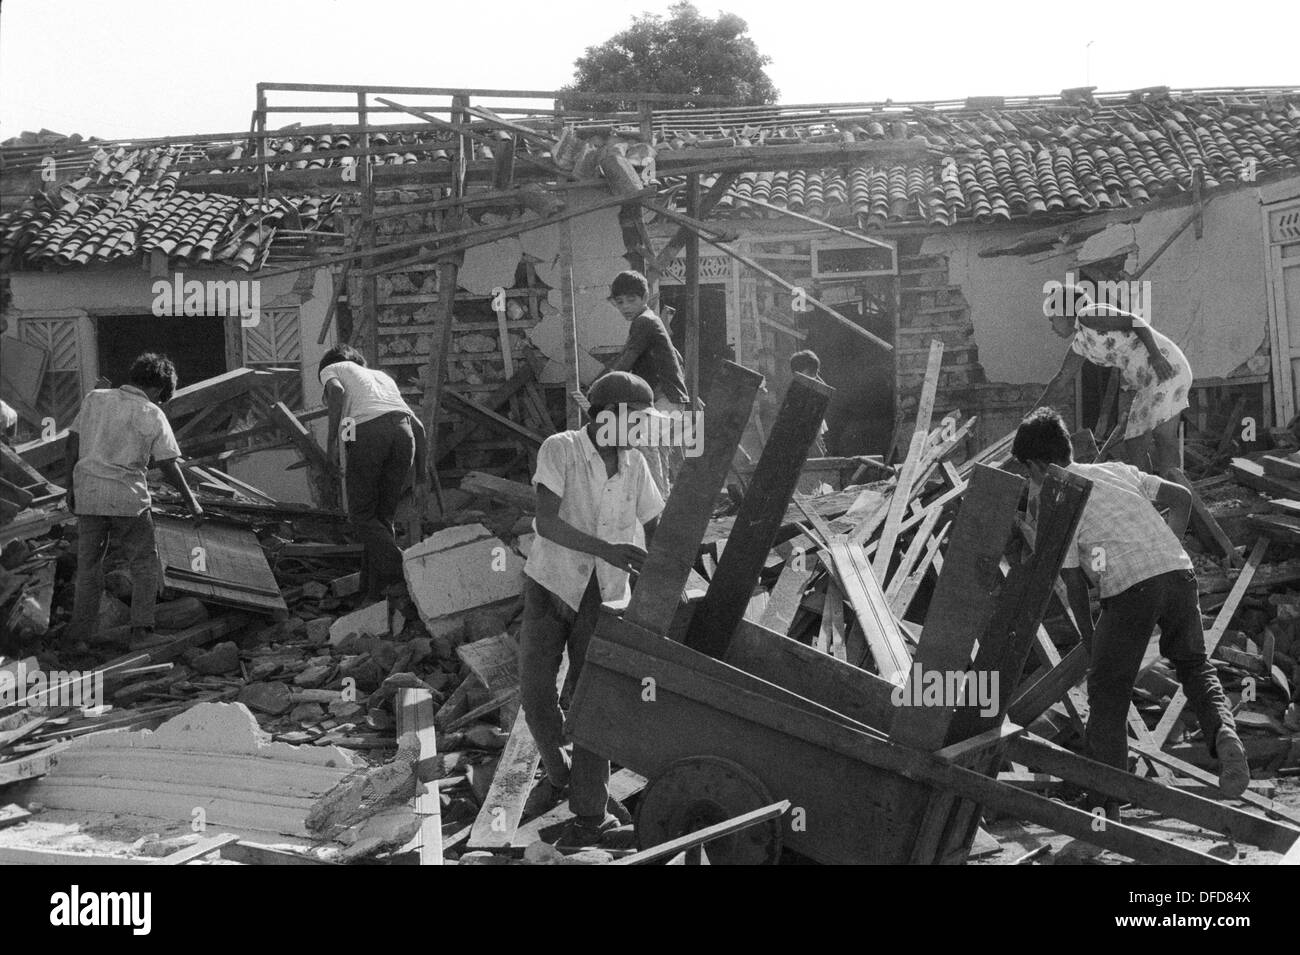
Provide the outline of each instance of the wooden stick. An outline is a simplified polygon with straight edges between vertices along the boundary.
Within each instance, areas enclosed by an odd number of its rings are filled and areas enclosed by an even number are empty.
[[[435,718],[431,691],[422,689],[399,688],[396,703],[398,736],[411,732],[416,734],[419,745],[417,767],[433,760],[437,756]],[[417,794],[414,801],[416,814],[422,817],[419,831],[414,840],[420,865],[443,865],[441,821],[441,803],[436,784],[421,783],[417,774]],[[429,784],[434,788],[432,794],[426,790]]]
[[[641,865],[671,858],[684,850],[703,845],[710,841],[733,834],[783,815],[790,807],[789,800],[783,800],[726,821],[613,861],[610,865]]]

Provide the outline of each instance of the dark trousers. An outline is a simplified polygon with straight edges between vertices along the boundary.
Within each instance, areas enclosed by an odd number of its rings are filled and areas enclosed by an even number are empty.
[[[392,412],[356,426],[354,440],[347,443],[347,487],[349,515],[356,540],[365,546],[367,562],[367,591],[372,598],[380,596],[384,588],[403,580],[402,553],[396,542],[393,520],[414,460],[415,442],[408,414],[401,412]]]
[[[1215,750],[1215,737],[1221,725],[1235,729],[1231,708],[1211,663],[1207,660],[1195,575],[1187,569],[1156,575],[1102,601],[1102,612],[1093,636],[1088,684],[1089,715],[1085,746],[1092,759],[1128,770],[1128,742],[1126,720],[1133,687],[1155,625],[1161,627],[1160,653],[1171,661],[1212,754]]]
[[[571,767],[564,755],[564,717],[559,703],[558,673],[566,645],[569,653],[568,685],[576,685],[601,605],[600,589],[593,573],[577,613],[555,595],[525,575],[524,582],[525,603],[519,637],[520,697],[525,718],[550,781],[557,786],[570,785],[569,803],[574,815],[604,818],[607,803],[610,763],[596,754],[574,745]]]
[[[132,580],[131,627],[153,628],[158,590],[159,567],[151,512],[147,508],[135,517],[92,515],[77,515],[78,545],[73,615],[67,633],[74,639],[88,639],[93,637],[103,590],[103,562],[111,544],[117,544],[126,556]]]

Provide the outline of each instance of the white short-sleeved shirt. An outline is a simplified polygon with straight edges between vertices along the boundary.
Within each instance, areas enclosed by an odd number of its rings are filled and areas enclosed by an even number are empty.
[[[410,413],[411,409],[402,396],[395,380],[385,372],[365,367],[351,361],[340,361],[327,366],[320,371],[322,385],[337,379],[344,388],[345,396],[343,416],[351,418],[357,425],[395,411]]]
[[[180,457],[180,450],[165,413],[137,387],[126,385],[119,388],[94,390],[85,397],[70,430],[78,434],[79,452],[73,475],[76,513],[84,515],[136,516],[152,504],[145,476],[151,459],[160,462]]]
[[[642,524],[659,516],[665,505],[642,454],[627,449],[618,452],[618,471],[608,478],[604,461],[585,428],[553,434],[541,444],[532,484],[545,486],[561,498],[558,517],[583,532],[610,543],[644,544]],[[565,547],[538,534],[523,572],[577,611],[594,569],[604,602],[624,600],[629,596],[629,574],[600,559]]]
[[[1114,596],[1147,579],[1174,570],[1191,570],[1193,565],[1182,545],[1153,505],[1162,480],[1131,465],[1119,463],[1085,464],[1075,462],[1069,465],[1068,470],[1092,481],[1093,485],[1076,533],[1076,545],[1067,552],[1063,568],[1081,567],[1090,581],[1098,587],[1102,599]]]

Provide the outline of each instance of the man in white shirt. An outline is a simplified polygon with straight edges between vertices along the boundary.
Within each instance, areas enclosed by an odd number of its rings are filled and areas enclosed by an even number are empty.
[[[613,844],[630,834],[608,810],[609,762],[575,745],[571,759],[564,750],[564,723],[556,687],[558,668],[567,645],[571,680],[577,680],[601,602],[625,600],[629,595],[629,570],[640,568],[664,504],[644,457],[621,442],[616,429],[600,427],[605,416],[643,413],[653,405],[654,395],[646,381],[628,372],[612,372],[597,380],[588,394],[590,423],[584,428],[551,435],[540,447],[533,481],[537,495],[536,538],[525,567],[525,605],[519,639],[520,690],[524,715],[537,745],[546,774],[530,802],[537,809],[569,790],[569,804],[577,819],[561,841],[569,845]]]
[[[347,503],[356,538],[366,547],[367,593],[372,600],[380,599],[388,588],[400,588],[403,578],[401,549],[397,545],[393,521],[414,462],[416,487],[422,489],[428,478],[425,428],[403,398],[396,383],[387,373],[366,367],[364,355],[351,346],[341,345],[327,351],[318,367],[329,413],[328,457],[333,467],[338,464],[340,439],[347,448]]]

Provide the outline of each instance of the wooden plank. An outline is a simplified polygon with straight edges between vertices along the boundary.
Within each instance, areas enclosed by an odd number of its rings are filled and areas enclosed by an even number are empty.
[[[536,493],[532,486],[519,482],[498,477],[479,471],[470,471],[461,481],[461,489],[472,494],[485,496],[493,500],[512,505],[528,513],[536,513]]]
[[[1262,465],[1245,458],[1232,458],[1229,468],[1234,480],[1241,484],[1272,495],[1287,498],[1300,498],[1300,482],[1294,482],[1267,474]]]
[[[282,401],[266,406],[265,414],[272,425],[290,440],[306,461],[319,504],[326,508],[332,508],[337,501],[337,489],[333,469],[325,452],[316,441],[312,434]]]
[[[817,645],[818,650],[825,653],[840,661],[847,661],[844,633],[843,597],[838,587],[832,580],[827,587]]]
[[[774,541],[809,450],[817,436],[833,391],[827,384],[797,373],[789,386],[763,452],[743,500],[726,547],[704,599],[696,608],[684,642],[689,646],[718,658],[725,655],[727,644],[744,612]]]
[[[610,865],[642,865],[669,859],[681,852],[741,831],[783,815],[791,807],[788,799],[777,802],[669,841],[613,861]]]
[[[893,558],[894,548],[898,538],[902,522],[908,509],[914,480],[920,467],[928,436],[920,430],[913,435],[906,460],[901,468],[878,543],[873,569],[878,580],[884,581]]]
[[[1213,656],[1253,578],[1263,559],[1268,547],[1268,538],[1260,538],[1255,544],[1228,597],[1215,619],[1213,626],[1205,635],[1206,655]],[[1151,735],[1153,745],[1158,748],[1163,747],[1177,724],[1187,703],[1187,697],[1180,686],[1175,692]]]
[[[885,595],[892,605],[905,581],[915,569],[925,552],[931,540],[934,531],[943,513],[942,507],[933,507],[928,509],[923,509],[923,518],[902,558],[890,578],[885,590]]]
[[[930,567],[939,560],[939,549],[948,533],[952,523],[948,523],[930,539],[926,546],[925,554],[915,569],[901,584],[894,598],[889,601],[891,612],[901,620],[906,614]]]
[[[662,635],[667,634],[718,496],[748,420],[762,376],[735,363],[724,361],[713,379],[706,403],[709,440],[704,443],[702,455],[687,458],[671,493],[626,612],[624,619]]]
[[[808,583],[815,570],[815,564],[810,555],[800,551],[787,560],[772,591],[766,608],[759,622],[763,627],[783,635],[787,634]]]
[[[1265,455],[1260,462],[1266,475],[1292,481],[1300,481],[1300,462],[1289,456]]]
[[[1228,560],[1231,566],[1241,566],[1241,559],[1228,536],[1205,504],[1201,496],[1181,469],[1173,468],[1170,473],[1174,479],[1191,490],[1192,500],[1192,526],[1198,537],[1208,547],[1217,548]]]
[[[419,744],[417,766],[433,760],[437,754],[435,719],[432,694],[429,690],[408,688],[399,689],[396,702],[397,716],[397,734],[399,738],[406,733],[415,733]],[[430,784],[419,783],[417,775],[417,794],[414,801],[415,813],[422,817],[420,829],[413,842],[418,854],[420,865],[443,865],[441,821],[441,805],[436,783]]]
[[[449,389],[445,389],[444,396],[452,399],[459,410],[479,419],[481,423],[500,431],[507,432],[523,439],[533,446],[540,446],[543,440],[541,436],[507,417]]]
[[[1278,852],[1285,851],[1300,834],[1300,829],[1272,821],[1166,785],[1136,776],[1124,770],[1094,761],[1056,746],[1045,740],[1030,735],[1007,741],[1007,755],[1029,767],[1043,771],[1114,797],[1252,845]]]
[[[907,647],[877,579],[860,548],[850,544],[847,535],[837,535],[829,541],[829,557],[840,587],[854,610],[855,616],[869,647],[878,672],[886,680],[906,679],[912,663]]]
[[[224,834],[204,839],[193,845],[153,861],[153,865],[183,865],[195,860],[220,852],[227,847],[239,841],[239,836],[232,834]]]
[[[244,367],[179,388],[162,407],[169,419],[174,422],[186,415],[196,413],[215,405],[246,394],[254,389],[270,386],[278,375],[269,371]]]
[[[476,817],[468,842],[469,849],[496,849],[509,847],[514,841],[540,759],[539,751],[528,727],[524,713],[521,708],[516,713],[509,737],[497,765],[491,785]],[[556,683],[557,693],[562,692],[569,668],[569,658],[566,650],[557,673]]]
[[[1147,759],[1158,762],[1175,771],[1180,775],[1194,780],[1218,793],[1218,781],[1216,776],[1209,772],[1161,750],[1139,744],[1131,744]],[[1255,792],[1248,788],[1244,793],[1235,798],[1262,810],[1271,817],[1285,820],[1295,826],[1300,827],[1300,812]]]
[[[998,676],[998,713],[987,717],[971,707],[960,710],[952,723],[949,742],[954,742],[995,725],[1007,712],[1012,690],[1018,683],[1038,628],[1041,624],[1057,578],[1091,490],[1091,482],[1053,465],[1039,495],[1039,517],[1034,553],[1013,569],[999,598],[997,608],[988,626],[983,632],[974,665],[975,671]]]
[[[1000,469],[977,466],[949,539],[945,573],[939,577],[927,614],[912,668],[905,675],[904,699],[911,700],[928,673],[961,673],[969,668],[975,641],[992,619],[1003,581],[999,563],[1013,532],[1018,504],[1026,481]],[[932,751],[943,746],[956,709],[950,707],[901,706],[891,736],[899,742]]]

